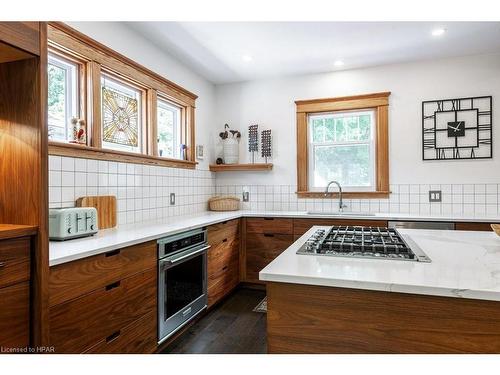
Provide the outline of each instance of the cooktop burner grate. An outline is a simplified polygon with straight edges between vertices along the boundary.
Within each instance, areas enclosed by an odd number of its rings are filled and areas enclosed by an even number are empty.
[[[353,257],[393,259],[430,262],[430,260],[416,244],[412,243],[412,247],[408,246],[409,237],[406,242],[397,230],[392,228],[378,227],[346,226],[332,226],[327,230],[321,229],[316,231],[297,252],[298,254],[321,255]]]

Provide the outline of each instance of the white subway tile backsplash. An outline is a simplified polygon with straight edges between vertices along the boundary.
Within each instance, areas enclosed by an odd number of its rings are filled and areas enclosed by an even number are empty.
[[[240,197],[243,191],[250,191],[250,201],[241,204],[242,209],[249,210],[284,211],[307,211],[334,212],[338,210],[338,200],[296,198],[297,185],[253,185],[249,184],[219,185],[214,174],[207,170],[187,170],[172,168],[54,156],[49,156],[49,207],[73,207],[77,198],[85,195],[110,194],[118,197],[118,224],[131,223],[172,216],[193,214],[207,210],[207,200],[214,195],[235,195]],[[407,213],[414,214],[499,215],[500,193],[499,184],[391,184],[391,193],[388,199],[345,199],[346,210],[356,212]],[[428,200],[428,193],[430,189],[442,190],[442,202],[430,204]],[[170,193],[176,193],[176,206],[170,206],[169,200]]]
[[[54,156],[49,156],[49,202],[51,208],[74,206],[77,198],[87,195],[116,195],[118,202],[118,223],[123,224],[183,214],[193,214],[207,210],[207,200],[216,193],[215,177],[210,171],[202,170],[180,170],[166,167],[150,166],[85,159]],[[176,206],[169,206],[169,196],[172,191],[176,194]],[[241,191],[241,186],[231,188],[235,193]],[[279,209],[278,205],[272,209]]]

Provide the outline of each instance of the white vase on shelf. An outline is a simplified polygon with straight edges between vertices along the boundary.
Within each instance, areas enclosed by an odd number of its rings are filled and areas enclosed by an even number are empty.
[[[239,160],[239,145],[238,138],[229,132],[229,137],[223,140],[223,154],[224,164],[237,164]]]

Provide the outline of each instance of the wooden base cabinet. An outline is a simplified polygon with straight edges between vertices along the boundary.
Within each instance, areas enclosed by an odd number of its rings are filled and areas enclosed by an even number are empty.
[[[240,246],[239,227],[239,220],[232,220],[208,227],[208,241],[211,247],[208,251],[207,261],[208,287],[208,306],[211,307],[234,289],[239,283],[239,250]]]
[[[30,269],[31,237],[11,238],[7,238],[9,230],[2,230],[4,226],[0,226],[0,238],[5,238],[0,241],[0,346],[5,353],[14,353],[18,350],[22,351],[30,345]],[[36,230],[28,227],[31,232],[36,232]]]
[[[273,282],[268,282],[267,287],[268,304],[267,323],[267,344],[269,353],[347,354],[392,353],[408,354],[459,353],[500,353],[500,302],[492,301],[375,291]]]
[[[54,347],[56,353],[149,353],[156,351],[157,335],[157,272],[156,243],[153,241],[53,267],[51,271],[50,340],[50,345]]]
[[[246,230],[244,251],[245,261],[244,282],[257,283],[264,284],[259,279],[259,272],[285,250],[294,242],[293,231],[293,219],[268,217],[270,218],[246,218]]]

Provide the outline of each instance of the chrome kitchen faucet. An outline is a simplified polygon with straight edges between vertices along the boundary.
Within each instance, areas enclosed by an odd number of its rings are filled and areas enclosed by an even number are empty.
[[[334,180],[332,181],[330,181],[326,187],[324,195],[326,198],[328,195],[329,191],[328,191],[331,184],[336,184],[338,188],[339,192],[339,212],[343,212],[343,208],[347,207],[347,206],[343,204],[342,189],[340,183]]]

